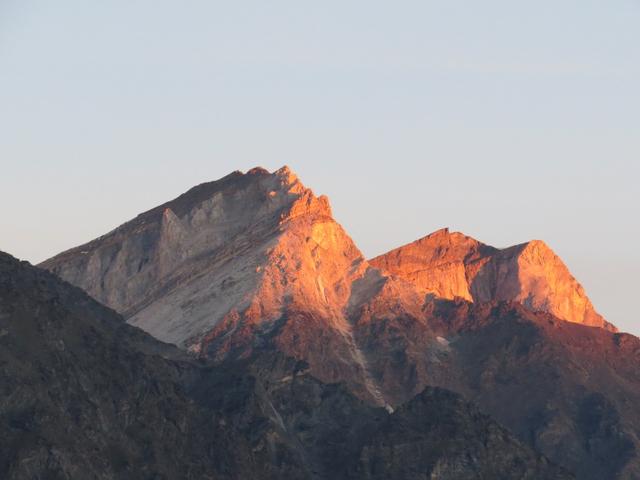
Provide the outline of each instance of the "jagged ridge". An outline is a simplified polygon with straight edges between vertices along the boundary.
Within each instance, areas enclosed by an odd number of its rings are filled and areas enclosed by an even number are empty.
[[[614,331],[618,330],[596,312],[582,286],[578,283],[558,256],[542,241],[536,240],[500,250],[457,232],[451,233],[445,228],[418,240],[370,260],[371,264],[393,275],[404,278],[425,292],[441,298],[452,299],[459,297],[469,301],[481,303],[495,301],[516,301],[535,311],[549,312],[564,320]]]

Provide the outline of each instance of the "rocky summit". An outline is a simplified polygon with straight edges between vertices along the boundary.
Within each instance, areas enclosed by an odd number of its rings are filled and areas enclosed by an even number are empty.
[[[548,312],[561,319],[585,325],[599,327],[614,331],[618,330],[597,313],[581,285],[576,281],[560,258],[542,241],[536,240],[504,249],[496,249],[460,233],[451,233],[445,228],[407,245],[403,246],[371,260],[372,265],[409,281],[425,293],[430,293],[439,298],[453,299],[457,297],[476,303],[495,301],[516,301],[535,311]]]
[[[343,228],[333,219],[328,199],[307,189],[288,167],[272,172],[258,168],[195,187],[181,196],[139,216],[98,239],[55,256],[41,265],[123,315],[127,322],[202,359],[218,364],[249,361],[267,352],[307,364],[309,375],[321,383],[340,383],[366,404],[394,411],[415,400],[426,388],[439,387],[461,394],[514,433],[521,440],[584,479],[640,479],[640,421],[636,405],[640,405],[640,340],[619,332],[596,311],[578,282],[547,245],[538,240],[500,250],[463,235],[444,229],[371,260],[366,260]]]
[[[327,197],[317,197],[286,167],[272,173],[256,167],[245,174],[236,172],[218,181],[200,185],[174,200],[143,214],[95,241],[64,253],[41,265],[86,290],[95,298],[122,313],[130,323],[140,327],[162,340],[196,351],[206,350],[208,334],[221,323],[248,324],[274,322],[287,310],[299,309],[339,323],[354,279],[362,275],[364,259],[342,228],[333,220]]]

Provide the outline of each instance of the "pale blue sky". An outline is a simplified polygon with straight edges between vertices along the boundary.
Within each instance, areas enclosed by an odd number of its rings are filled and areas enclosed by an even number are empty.
[[[0,0],[0,249],[34,262],[100,235],[142,211],[175,196],[196,184],[257,165],[273,169],[288,163],[310,188],[330,196],[336,217],[369,257],[447,225],[498,247],[538,238],[545,240],[563,257],[603,315],[624,329],[640,333],[636,299],[640,274],[640,0],[438,1],[245,2],[133,0],[109,2]]]

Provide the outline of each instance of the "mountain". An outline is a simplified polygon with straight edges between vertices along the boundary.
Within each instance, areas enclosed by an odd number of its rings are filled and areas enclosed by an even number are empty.
[[[140,327],[159,339],[202,354],[221,358],[248,356],[256,343],[277,331],[281,351],[297,358],[303,349],[314,374],[326,382],[347,381],[356,393],[383,406],[384,401],[368,374],[365,362],[352,336],[352,328],[345,314],[355,282],[364,278],[369,268],[363,256],[339,224],[333,221],[327,197],[317,197],[285,166],[272,174],[258,167],[244,174],[236,172],[220,180],[195,187],[176,199],[142,214],[101,238],[48,260],[41,265],[85,290],[98,300],[122,313],[132,325]]]
[[[129,322],[148,331],[158,338],[197,351],[207,346],[203,339],[215,325],[240,315],[249,322],[277,320],[285,308],[303,307],[323,317],[340,317],[339,311],[346,301],[348,279],[339,278],[346,269],[365,259],[333,218],[326,197],[315,197],[286,167],[272,174],[256,167],[245,174],[236,172],[218,181],[200,185],[174,200],[141,215],[99,239],[55,257],[42,265],[83,288],[98,300],[123,313]],[[331,256],[331,263],[321,261]],[[360,273],[356,267],[353,276]]]
[[[326,197],[317,197],[286,167],[273,173],[258,168],[198,186],[176,199],[143,214],[102,237],[43,262],[43,266],[123,314],[128,322],[199,356],[219,363],[253,358],[257,352],[275,352],[309,364],[309,374],[325,383],[342,382],[352,393],[369,404],[392,410],[418,396],[428,385],[460,392],[530,445],[584,479],[640,479],[640,423],[636,405],[640,405],[640,348],[637,337],[616,332],[594,309],[583,290],[558,257],[540,240],[500,251],[463,235],[443,230],[368,262],[339,224],[335,223]]]
[[[407,280],[424,292],[433,294],[439,298],[453,299],[457,297],[480,303],[494,301],[516,301],[535,311],[548,312],[563,320],[617,331],[617,329],[596,312],[583,288],[575,279],[561,260],[544,242],[536,240],[504,249],[496,249],[460,233],[451,233],[445,228],[409,244],[393,250],[370,261],[371,265]]]
[[[125,323],[122,317],[56,277],[0,252],[0,477],[7,480],[46,479],[372,479],[400,479],[421,478],[460,479],[510,478],[559,480],[573,478],[519,441],[454,393],[430,387],[392,414],[356,399],[341,386],[323,384],[310,376],[306,365],[273,352],[261,352],[257,357],[216,366],[197,360]]]

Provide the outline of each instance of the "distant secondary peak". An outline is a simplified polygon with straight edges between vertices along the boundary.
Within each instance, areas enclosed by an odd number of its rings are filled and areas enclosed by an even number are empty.
[[[545,311],[567,321],[614,330],[595,310],[582,287],[571,274],[563,262],[544,241],[535,240],[499,250],[459,233],[450,233],[448,229],[444,228],[411,243],[370,260],[373,266],[411,282],[419,288],[442,298],[452,299],[458,297],[480,303],[495,301],[518,301],[533,311]]]
[[[451,232],[446,226],[415,241],[395,249],[371,261],[387,263],[383,259],[390,256],[400,261],[403,256],[405,260],[416,261],[419,257],[421,262],[431,263],[438,260],[441,261],[462,260],[469,255],[475,254],[492,248],[485,245],[471,237],[459,232]]]
[[[412,243],[422,244],[426,243],[431,244],[480,244],[482,243],[460,232],[451,232],[448,227],[444,227],[429,234]]]

